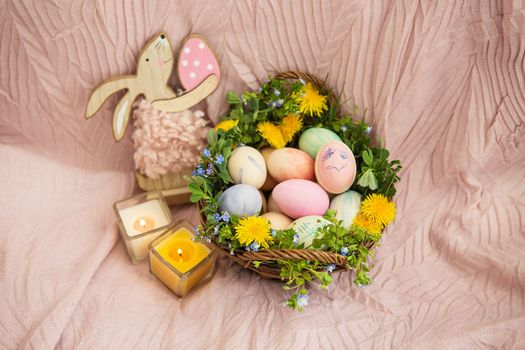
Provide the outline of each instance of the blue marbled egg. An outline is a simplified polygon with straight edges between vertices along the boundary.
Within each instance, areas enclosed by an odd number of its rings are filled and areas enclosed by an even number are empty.
[[[262,200],[260,192],[254,186],[243,184],[238,184],[226,189],[221,196],[219,200],[219,208],[221,212],[226,211],[232,215],[236,215],[242,217],[257,215],[262,210]]]
[[[317,153],[323,145],[330,141],[341,141],[341,138],[334,132],[328,129],[317,127],[308,129],[301,134],[298,145],[300,149],[310,155],[315,160]]]
[[[348,227],[352,225],[353,221],[359,210],[361,205],[361,194],[357,192],[353,191],[347,191],[343,193],[336,196],[332,199],[329,207],[337,212],[336,217],[338,220],[342,220],[344,227]]]

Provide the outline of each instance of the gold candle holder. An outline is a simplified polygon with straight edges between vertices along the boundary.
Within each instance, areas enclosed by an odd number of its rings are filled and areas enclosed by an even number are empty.
[[[173,219],[169,208],[161,192],[157,191],[144,193],[127,199],[116,202],[113,207],[118,220],[119,231],[123,240],[132,263],[136,264],[148,256],[148,246],[153,240],[163,233],[173,225]]]
[[[180,298],[187,294],[194,287],[210,280],[213,275],[216,257],[216,250],[204,243],[194,241],[194,236],[191,225],[186,221],[182,221],[154,240],[149,247],[149,260],[150,272],[173,292],[176,296]]]

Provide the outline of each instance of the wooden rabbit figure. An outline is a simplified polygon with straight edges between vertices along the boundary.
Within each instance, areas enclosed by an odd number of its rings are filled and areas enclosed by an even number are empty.
[[[120,141],[124,135],[132,112],[133,102],[141,95],[157,109],[167,112],[177,112],[185,110],[195,105],[212,93],[218,86],[220,75],[219,67],[216,59],[205,39],[199,35],[193,34],[185,38],[178,60],[179,79],[187,92],[179,96],[168,86],[168,81],[172,73],[174,62],[173,48],[166,34],[161,32],[155,35],[140,52],[136,75],[127,75],[117,76],[105,81],[97,86],[90,95],[87,106],[85,117],[90,119],[111,95],[121,90],[127,90],[118,103],[115,109],[113,119],[113,134],[116,141]]]

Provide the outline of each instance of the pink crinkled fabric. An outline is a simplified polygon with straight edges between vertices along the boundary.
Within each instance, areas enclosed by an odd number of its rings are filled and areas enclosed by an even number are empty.
[[[200,151],[204,148],[208,127],[208,123],[203,112],[199,110],[195,111],[187,110],[175,113],[169,113],[154,109],[147,100],[143,99],[135,103],[133,111],[135,130],[132,136],[136,150],[134,154],[135,168],[142,174],[152,179],[156,179],[161,175],[171,172],[177,172],[184,168],[196,166]]]

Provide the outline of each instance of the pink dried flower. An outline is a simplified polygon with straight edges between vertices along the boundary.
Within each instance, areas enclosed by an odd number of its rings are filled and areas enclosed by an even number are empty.
[[[152,179],[156,179],[161,175],[171,172],[177,172],[186,167],[194,167],[198,161],[200,152],[205,146],[206,136],[208,129],[206,120],[202,111],[195,111],[187,110],[175,113],[167,113],[153,108],[147,100],[143,99],[135,103],[133,110],[135,130],[132,136],[136,150],[134,155],[135,167],[142,174]]]

